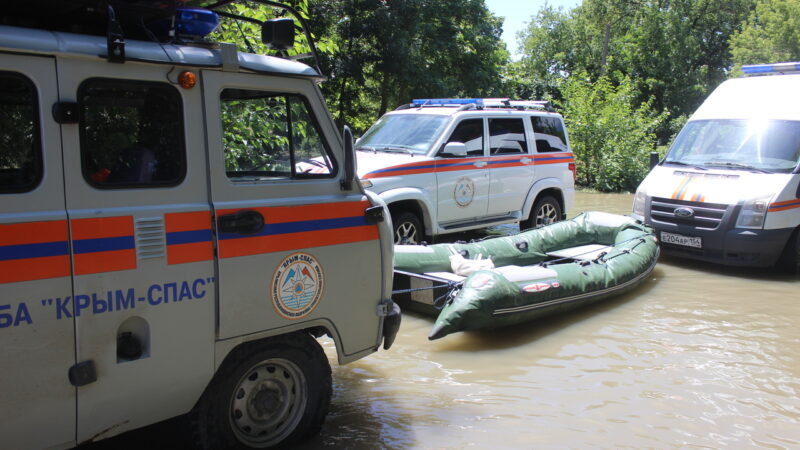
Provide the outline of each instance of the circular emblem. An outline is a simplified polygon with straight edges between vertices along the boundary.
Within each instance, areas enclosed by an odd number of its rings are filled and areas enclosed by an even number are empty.
[[[465,207],[469,205],[473,200],[475,189],[474,183],[469,177],[461,177],[456,182],[454,192],[454,200],[458,206]]]
[[[271,289],[273,306],[280,315],[288,319],[300,319],[311,313],[318,305],[323,292],[324,284],[323,270],[317,260],[312,255],[304,253],[295,253],[286,257],[274,272]]]

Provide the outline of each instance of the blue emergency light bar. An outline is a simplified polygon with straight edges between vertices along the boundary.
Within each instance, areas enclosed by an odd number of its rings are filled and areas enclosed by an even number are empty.
[[[477,106],[483,106],[483,99],[477,98],[469,99],[449,98],[444,98],[440,99],[413,99],[411,105],[415,107],[426,106],[437,106],[460,105],[474,104]]]
[[[206,36],[215,30],[219,24],[219,18],[217,14],[211,11],[202,8],[182,7],[176,8],[175,23],[175,27],[176,33],[180,36],[189,36],[201,38]]]
[[[772,73],[800,73],[800,62],[787,62],[785,63],[751,65],[745,65],[741,67],[744,74],[749,75]]]

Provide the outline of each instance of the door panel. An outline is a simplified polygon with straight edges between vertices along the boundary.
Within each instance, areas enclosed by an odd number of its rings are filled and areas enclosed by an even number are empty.
[[[445,142],[461,142],[467,146],[467,158],[452,158],[440,153],[436,159],[438,214],[438,223],[443,223],[481,218],[486,215],[489,192],[489,177],[487,160],[484,156],[485,152],[485,124],[483,119],[466,119],[456,124],[453,131]]]
[[[489,128],[490,154],[488,164],[490,176],[490,191],[491,201],[488,208],[488,215],[503,215],[521,210],[534,178],[534,167],[531,149],[527,147],[526,129],[529,124],[521,118],[489,118],[488,123]]]
[[[75,298],[72,304],[76,323],[77,361],[94,361],[98,380],[78,388],[78,441],[106,437],[190,411],[213,373],[215,289],[210,208],[207,191],[203,136],[193,131],[203,123],[200,89],[188,90],[167,83],[169,68],[127,62],[123,64],[59,59],[59,83],[62,101],[79,103],[80,123],[62,125],[65,157],[65,183],[73,253]]]
[[[280,78],[206,71],[202,77],[205,91],[218,94],[207,96],[205,105],[208,118],[209,159],[213,204],[218,220],[219,339],[224,339],[261,331],[295,326],[303,321],[322,320],[336,327],[345,354],[352,354],[376,346],[380,324],[376,311],[381,292],[381,253],[377,226],[366,222],[364,212],[370,205],[366,197],[358,191],[345,192],[340,190],[342,168],[338,137],[317,91],[310,80]],[[325,169],[308,172],[301,170],[303,159],[314,158],[326,162]]]
[[[4,54],[0,60],[0,134],[4,143],[10,140],[14,147],[3,146],[3,160],[0,164],[0,357],[3,365],[3,388],[0,392],[0,438],[3,447],[20,449],[72,445],[75,439],[75,389],[67,378],[68,369],[75,363],[74,344],[74,324],[68,303],[72,295],[67,223],[65,210],[61,161],[61,144],[58,125],[53,121],[50,108],[58,97],[53,58],[22,56]]]

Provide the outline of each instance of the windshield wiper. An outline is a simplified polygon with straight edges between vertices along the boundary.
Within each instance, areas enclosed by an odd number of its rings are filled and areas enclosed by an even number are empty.
[[[662,162],[665,164],[671,164],[689,167],[691,167],[698,170],[702,170],[704,171],[709,170],[706,168],[696,164],[692,164],[679,161],[670,160],[666,160]]]
[[[360,147],[356,147],[356,151],[367,151],[375,153],[377,152],[377,148],[369,146],[358,146]]]
[[[716,161],[706,162],[705,165],[708,166],[727,167],[732,168],[743,169],[752,171],[758,173],[774,173],[768,170],[756,167],[751,165],[735,162]]]

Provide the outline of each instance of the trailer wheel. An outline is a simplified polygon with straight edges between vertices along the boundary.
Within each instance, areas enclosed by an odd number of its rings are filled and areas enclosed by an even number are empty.
[[[778,263],[781,269],[790,274],[795,275],[800,275],[800,228],[797,228],[792,234],[786,245]]]
[[[326,356],[318,342],[307,333],[294,333],[236,349],[220,369],[192,413],[192,426],[197,446],[204,449],[234,449],[267,448],[296,442],[318,432],[327,413],[332,391],[331,369]]]
[[[536,228],[560,221],[562,217],[562,211],[561,206],[557,200],[552,196],[546,195],[538,199],[531,211],[528,218],[520,222],[520,230],[524,230],[532,228]]]

